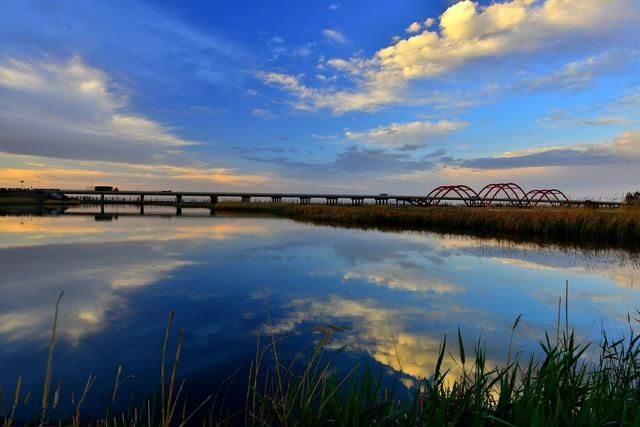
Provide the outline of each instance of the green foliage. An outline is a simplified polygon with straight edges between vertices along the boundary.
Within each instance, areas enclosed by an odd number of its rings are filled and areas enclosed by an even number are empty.
[[[225,392],[212,395],[187,412],[182,383],[174,396],[174,381],[180,355],[182,339],[178,343],[167,389],[164,375],[160,375],[163,390],[160,406],[155,399],[145,400],[140,407],[117,413],[107,413],[103,418],[84,422],[88,425],[113,426],[184,426],[197,419],[199,424],[207,426],[230,425],[265,426],[361,426],[366,425],[399,426],[631,426],[640,424],[640,336],[636,335],[629,316],[629,336],[612,341],[604,332],[598,348],[587,342],[579,342],[568,326],[552,340],[547,333],[540,342],[541,357],[516,358],[511,362],[510,348],[507,362],[502,366],[490,366],[479,339],[474,347],[473,355],[466,353],[462,332],[457,330],[458,357],[447,352],[447,338],[443,339],[431,377],[420,379],[416,387],[409,391],[386,377],[382,370],[377,373],[358,363],[346,370],[338,370],[334,360],[344,349],[331,350],[328,345],[333,334],[343,333],[345,328],[330,326],[316,328],[322,335],[318,343],[284,363],[279,351],[281,341],[271,334],[265,345],[258,341],[256,355],[246,379],[245,408],[235,412],[225,406],[228,385],[236,380],[235,374],[230,377]],[[15,407],[22,403],[19,377],[13,405],[4,419],[0,415],[0,424],[12,426]],[[75,412],[68,417],[74,425],[80,425],[80,404],[87,396],[95,377],[90,377]],[[171,331],[172,313],[166,329],[160,371],[164,372],[167,350],[166,341]],[[448,353],[453,364],[462,364],[462,374],[453,374],[446,367]],[[61,419],[51,424],[66,425],[65,419]],[[516,329],[520,321],[519,315],[511,331]],[[119,367],[116,376],[116,387],[119,382]],[[592,348],[597,357],[587,354]],[[117,398],[114,386],[113,401]]]

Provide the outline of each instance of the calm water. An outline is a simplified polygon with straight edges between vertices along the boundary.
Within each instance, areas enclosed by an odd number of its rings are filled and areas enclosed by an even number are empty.
[[[347,346],[339,364],[363,361],[381,368],[410,384],[414,378],[429,377],[444,333],[453,338],[459,325],[470,345],[481,336],[492,363],[504,362],[512,324],[520,313],[523,317],[514,339],[514,351],[533,352],[545,329],[555,332],[558,295],[563,295],[565,280],[570,282],[570,324],[584,337],[598,338],[602,328],[615,337],[627,331],[626,316],[640,306],[640,280],[637,257],[619,250],[581,251],[412,232],[396,233],[320,227],[272,218],[210,217],[207,211],[190,211],[181,217],[154,216],[174,209],[147,208],[145,216],[93,217],[86,208],[77,208],[76,216],[0,216],[0,382],[11,396],[18,375],[24,375],[26,390],[33,392],[34,409],[39,403],[54,303],[60,291],[64,289],[54,361],[53,388],[62,383],[62,403],[79,394],[90,372],[99,375],[89,404],[100,408],[112,386],[116,367],[122,363],[125,375],[137,376],[123,387],[123,395],[140,396],[158,384],[160,352],[167,314],[176,309],[176,327],[186,329],[181,373],[192,395],[215,392],[219,383],[238,369],[245,369],[255,354],[257,335],[268,330],[289,338],[282,344],[285,359],[319,339],[313,327],[338,324],[352,329],[334,335],[332,347]],[[267,311],[271,314],[272,326],[268,326]],[[136,211],[119,208],[121,214]]]

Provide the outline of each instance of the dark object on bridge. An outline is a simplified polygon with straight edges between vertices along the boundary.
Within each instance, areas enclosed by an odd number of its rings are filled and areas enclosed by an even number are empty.
[[[112,186],[108,186],[98,185],[100,186],[95,186],[94,189],[96,191],[118,191],[113,189],[115,188]]]
[[[636,206],[640,205],[640,191],[635,191],[637,192],[628,192],[625,197],[625,203]]]

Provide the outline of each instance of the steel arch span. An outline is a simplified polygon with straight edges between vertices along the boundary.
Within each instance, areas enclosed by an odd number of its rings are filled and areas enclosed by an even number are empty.
[[[438,206],[449,194],[453,193],[468,206],[478,206],[478,193],[467,185],[445,185],[437,187],[427,194],[423,200],[417,200],[418,204],[422,206]]]
[[[557,189],[535,189],[528,192],[525,196],[529,199],[530,203],[536,206],[541,203],[549,203],[553,206],[558,206],[569,205],[569,200],[567,196],[561,191]]]
[[[482,188],[478,193],[478,196],[483,206],[490,206],[497,202],[507,202],[514,206],[530,206],[530,202],[528,197],[524,190],[517,183],[491,183]]]

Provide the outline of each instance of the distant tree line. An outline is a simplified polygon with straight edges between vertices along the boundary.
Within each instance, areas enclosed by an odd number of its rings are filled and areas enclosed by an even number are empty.
[[[635,191],[637,192],[628,192],[625,197],[625,202],[628,204],[636,205],[640,205],[640,191]]]

